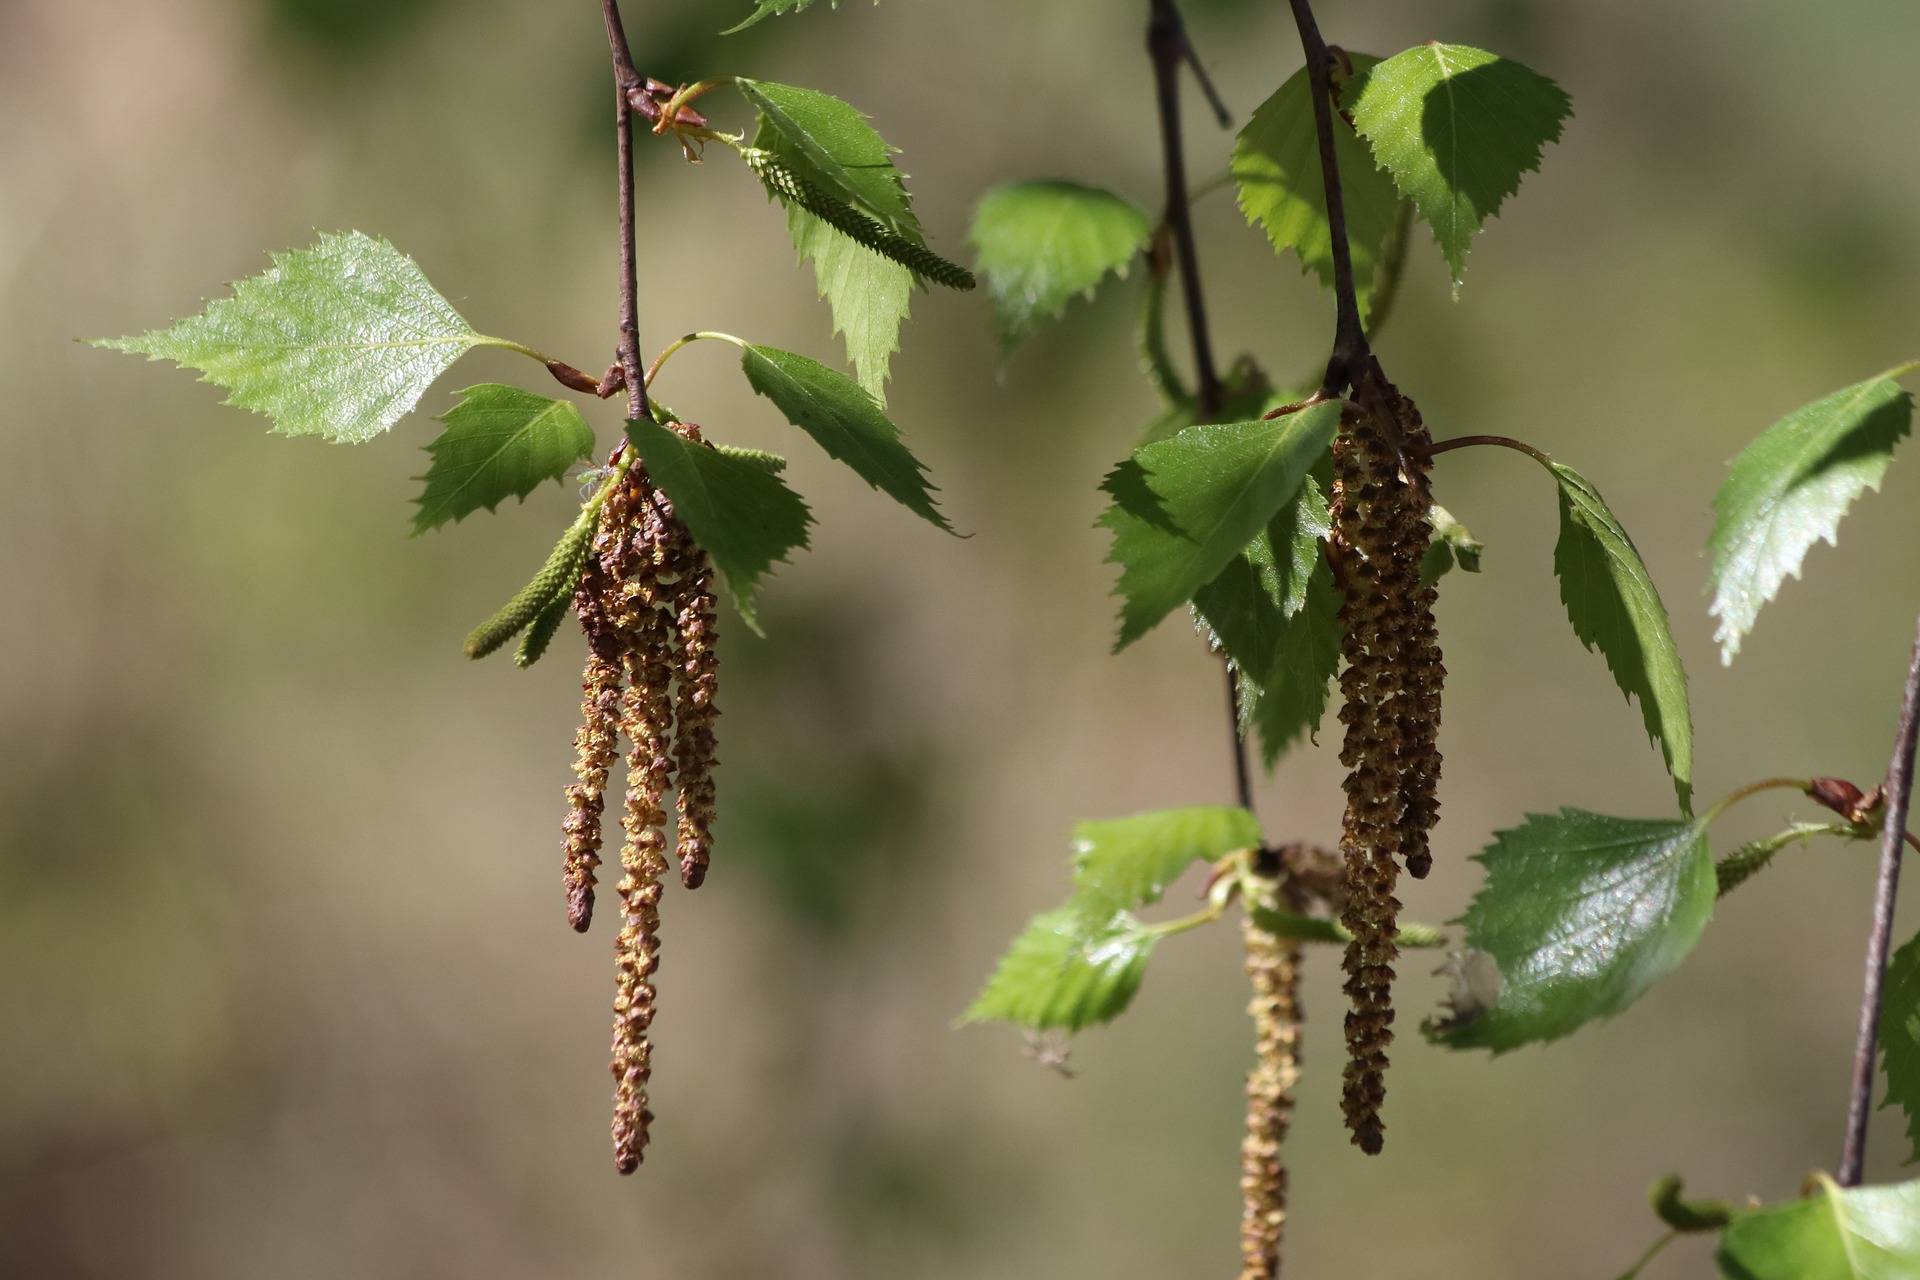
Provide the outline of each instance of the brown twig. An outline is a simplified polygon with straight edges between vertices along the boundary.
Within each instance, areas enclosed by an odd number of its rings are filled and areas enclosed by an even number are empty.
[[[1335,396],[1352,384],[1355,372],[1372,356],[1358,306],[1333,129],[1333,93],[1328,69],[1333,58],[1319,32],[1309,0],[1290,0],[1305,57],[1313,105],[1333,260],[1337,315],[1333,347],[1322,385],[1323,395]]]
[[[1223,127],[1231,120],[1200,68],[1174,0],[1152,0],[1146,42],[1153,66],[1166,186],[1166,224],[1171,232],[1179,268],[1195,368],[1197,406],[1201,422],[1217,421],[1224,406],[1224,389],[1215,364],[1198,265],[1197,247],[1192,225],[1179,116],[1179,71],[1183,62],[1193,68]],[[1237,801],[1244,808],[1253,808],[1252,774],[1245,737],[1240,728],[1240,698],[1237,677],[1231,663],[1225,663],[1225,675]]]
[[[1847,1116],[1847,1130],[1837,1181],[1844,1187],[1857,1186],[1862,1178],[1869,1113],[1871,1105],[1880,1014],[1915,763],[1916,737],[1920,735],[1920,625],[1918,621],[1896,736],[1884,786],[1885,804],[1879,865]]]
[[[636,68],[623,26],[617,0],[601,0],[613,65],[617,102],[616,117],[619,193],[618,204],[621,289],[617,354],[628,396],[628,417],[640,420],[649,416],[638,338],[638,303],[633,121],[633,95],[644,92],[644,80]]]

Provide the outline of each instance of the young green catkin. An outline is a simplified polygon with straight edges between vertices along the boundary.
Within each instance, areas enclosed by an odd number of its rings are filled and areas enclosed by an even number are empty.
[[[906,267],[924,279],[961,291],[975,289],[977,281],[971,272],[912,239],[902,236],[843,200],[824,191],[774,154],[756,148],[742,153],[749,167],[775,197],[802,209],[866,247]]]
[[[1372,366],[1363,371],[1334,447],[1332,564],[1343,593],[1342,722],[1347,726],[1340,760],[1348,769],[1341,849],[1346,865],[1346,898],[1340,919],[1353,936],[1345,951],[1346,991],[1353,1003],[1345,1027],[1349,1053],[1342,1106],[1353,1142],[1369,1154],[1380,1151],[1385,1135],[1380,1113],[1394,1016],[1391,997],[1398,901],[1393,895],[1402,863],[1417,879],[1430,869],[1429,832],[1437,817],[1439,704],[1444,674],[1432,612],[1435,593],[1420,582],[1419,566],[1430,538],[1427,433],[1415,407]]]
[[[1281,1154],[1293,1111],[1292,1090],[1299,1077],[1299,1041],[1301,1014],[1299,991],[1301,948],[1297,941],[1281,940],[1247,919],[1242,922],[1246,971],[1254,991],[1247,1009],[1256,1030],[1256,1060],[1246,1082],[1246,1127],[1241,1147],[1241,1280],[1273,1280],[1280,1275],[1282,1243],[1287,1212],[1288,1174]]]

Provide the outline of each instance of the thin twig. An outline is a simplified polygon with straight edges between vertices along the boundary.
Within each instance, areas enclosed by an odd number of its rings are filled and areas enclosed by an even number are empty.
[[[616,0],[601,0],[613,64],[617,104],[616,118],[619,192],[618,208],[621,287],[617,360],[623,372],[628,398],[628,417],[634,420],[648,418],[649,412],[638,339],[638,303],[634,160],[633,95],[643,90],[644,83],[634,63]]]
[[[1857,1186],[1862,1178],[1882,997],[1891,939],[1895,903],[1915,765],[1916,736],[1920,734],[1920,625],[1918,621],[1895,741],[1884,786],[1885,805],[1879,865],[1848,1108],[1846,1139],[1836,1181],[1845,1187]]]
[[[1183,61],[1194,68],[1224,125],[1227,121],[1224,110],[1202,73],[1173,0],[1152,0],[1146,39],[1154,73],[1166,184],[1166,223],[1171,232],[1178,261],[1194,361],[1199,415],[1201,422],[1216,422],[1224,406],[1224,389],[1214,362],[1191,217],[1179,116],[1179,70]],[[1223,662],[1227,691],[1229,726],[1237,802],[1250,812],[1253,807],[1252,773],[1245,736],[1241,731],[1240,696],[1236,673],[1231,662]]]
[[[1197,394],[1202,421],[1215,421],[1223,406],[1223,389],[1214,361],[1198,267],[1197,250],[1191,222],[1179,113],[1178,70],[1187,55],[1188,40],[1174,0],[1152,0],[1147,40],[1154,71],[1165,175],[1167,221],[1173,232],[1196,368]]]
[[[1355,372],[1371,353],[1359,313],[1333,129],[1333,101],[1329,70],[1332,57],[1318,29],[1309,0],[1290,0],[1306,61],[1315,119],[1334,269],[1337,316],[1333,348],[1321,388],[1328,397],[1339,393],[1351,384]]]

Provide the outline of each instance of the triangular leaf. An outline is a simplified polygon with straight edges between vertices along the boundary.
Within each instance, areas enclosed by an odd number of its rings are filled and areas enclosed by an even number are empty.
[[[1151,230],[1148,216],[1132,203],[1108,191],[1063,181],[1029,181],[998,186],[987,192],[976,207],[969,235],[993,302],[1002,344],[1010,347],[1043,321],[1058,318],[1075,296],[1089,296],[1109,273],[1122,277],[1146,243]]]
[[[1920,1162],[1920,936],[1915,937],[1893,954],[1887,969],[1882,999],[1880,1038],[1882,1069],[1887,1083],[1883,1107],[1897,1106],[1905,1113],[1911,1150],[1905,1164]]]
[[[1194,426],[1168,439],[1144,445],[1107,477],[1102,487],[1114,500],[1100,521],[1115,535],[1108,559],[1123,568],[1116,593],[1122,597],[1121,626],[1116,649],[1131,643],[1217,576],[1295,495],[1307,473],[1329,447],[1340,420],[1338,402],[1327,402],[1272,420]]]
[[[1237,137],[1230,170],[1238,185],[1240,208],[1250,223],[1263,227],[1277,252],[1291,251],[1331,289],[1333,282],[1332,238],[1327,212],[1309,78],[1305,69],[1296,72],[1257,109]],[[1333,124],[1354,280],[1363,319],[1369,313],[1375,272],[1398,236],[1400,200],[1391,178],[1376,165],[1367,147],[1344,117],[1336,114]],[[1363,72],[1380,61],[1374,57],[1350,54],[1356,72]]]
[[[1036,916],[1010,946],[988,983],[962,1018],[967,1022],[1003,1020],[1036,1030],[1057,1029],[1076,1031],[1090,1024],[1107,1022],[1125,1010],[1138,989],[1157,937],[1123,912],[1103,922],[1091,922],[1069,905]]]
[[[1888,1186],[1843,1189],[1823,1175],[1814,1194],[1804,1199],[1739,1213],[1725,1229],[1716,1258],[1721,1274],[1729,1280],[1913,1280],[1920,1275],[1920,1181]]]
[[[1712,557],[1712,613],[1717,619],[1723,661],[1730,664],[1763,605],[1774,597],[1785,577],[1799,575],[1804,556],[1819,540],[1835,541],[1838,523],[1852,502],[1866,489],[1879,487],[1896,445],[1909,433],[1913,399],[1893,381],[1904,368],[1853,385],[1794,411],[1761,434],[1735,460],[1715,499],[1716,521],[1709,545]]]
[[[459,392],[462,401],[440,419],[446,429],[427,448],[431,462],[413,525],[416,535],[482,508],[491,510],[509,495],[523,499],[544,481],[563,479],[570,466],[592,455],[595,436],[575,405],[501,384],[481,384]]]
[[[1523,826],[1498,833],[1495,843],[1476,857],[1486,868],[1486,881],[1462,918],[1466,930],[1468,990],[1456,998],[1452,1017],[1423,1027],[1430,1039],[1453,1048],[1488,1048],[1497,1053],[1565,1036],[1589,1021],[1617,1014],[1678,965],[1692,948],[1710,918],[1718,887],[1703,824],[1690,820],[1620,818],[1564,808],[1557,815],[1531,815]],[[1498,970],[1479,980],[1474,967]]]
[[[780,135],[783,154],[801,156],[811,167],[808,175],[897,233],[919,241],[921,235],[902,176],[891,160],[897,150],[886,143],[858,110],[842,100],[810,89],[742,78],[735,84],[761,115],[762,137],[769,130]]]
[[[1074,906],[1090,919],[1104,922],[1120,911],[1139,908],[1158,901],[1167,886],[1196,861],[1214,861],[1236,851],[1258,848],[1262,836],[1255,817],[1242,807],[1194,806],[1146,813],[1120,819],[1082,822],[1074,829]]]
[[[951,531],[950,525],[935,507],[922,465],[900,440],[898,430],[869,394],[849,378],[807,357],[765,346],[747,345],[743,353],[742,368],[755,391],[771,400],[791,423],[807,432],[831,456],[843,462],[870,483],[940,528]]]
[[[726,454],[646,420],[629,420],[626,434],[653,482],[667,494],[677,515],[723,576],[738,613],[752,630],[762,635],[755,610],[759,579],[794,548],[805,548],[811,518],[805,503],[772,472],[757,461]]]
[[[1686,679],[1665,608],[1634,544],[1590,482],[1570,468],[1554,462],[1549,468],[1560,486],[1560,532],[1554,559],[1561,597],[1575,631],[1584,645],[1600,650],[1618,686],[1630,698],[1638,699],[1647,731],[1660,744],[1683,811],[1690,811],[1692,731]]]
[[[318,435],[336,442],[363,443],[394,425],[461,354],[484,341],[431,285],[415,263],[384,240],[354,232],[324,235],[312,248],[273,255],[270,270],[232,285],[233,297],[211,301],[204,312],[165,329],[133,337],[97,341],[95,345],[171,360],[230,392],[227,402],[271,417],[276,432],[292,436]]]
[[[1360,73],[1348,86],[1343,100],[1358,132],[1369,142],[1376,162],[1390,173],[1401,195],[1412,201],[1435,235],[1458,287],[1472,238],[1517,188],[1524,173],[1537,169],[1546,144],[1557,141],[1572,104],[1556,84],[1519,63],[1467,46],[1428,43],[1405,51]]]

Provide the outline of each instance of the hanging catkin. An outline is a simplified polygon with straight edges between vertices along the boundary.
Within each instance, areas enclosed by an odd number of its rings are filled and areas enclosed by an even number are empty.
[[[710,863],[716,791],[713,772],[716,761],[714,722],[719,713],[715,704],[718,676],[712,570],[704,554],[695,551],[695,566],[679,583],[674,621],[679,646],[674,709],[676,728],[674,749],[678,772],[676,793],[678,857],[683,884],[691,890],[703,883]]]
[[[1345,952],[1346,989],[1353,1006],[1345,1021],[1349,1051],[1342,1105],[1353,1142],[1369,1153],[1380,1151],[1385,1134],[1380,1114],[1394,1016],[1391,995],[1398,900],[1393,896],[1401,864],[1418,878],[1430,868],[1429,831],[1437,817],[1439,703],[1444,674],[1432,612],[1435,594],[1420,581],[1420,565],[1431,536],[1424,446],[1430,441],[1416,409],[1372,366],[1362,372],[1335,444],[1330,554],[1343,594],[1342,722],[1347,726],[1340,760],[1349,769],[1341,845],[1348,889],[1341,919],[1354,936]]]
[[[1292,1090],[1299,1077],[1299,1032],[1301,1013],[1299,998],[1300,944],[1278,938],[1247,919],[1242,924],[1245,949],[1245,968],[1254,991],[1247,1008],[1256,1032],[1256,1062],[1246,1082],[1246,1129],[1241,1148],[1241,1187],[1243,1206],[1241,1233],[1241,1280],[1273,1280],[1278,1276],[1287,1210],[1288,1176],[1281,1152],[1293,1111]]]
[[[569,925],[579,932],[589,929],[594,902],[595,871],[600,861],[604,792],[610,767],[617,753],[622,668],[617,661],[611,661],[590,650],[582,678],[582,724],[576,735],[575,783],[567,788],[568,812],[563,825],[564,839],[563,875]]]

